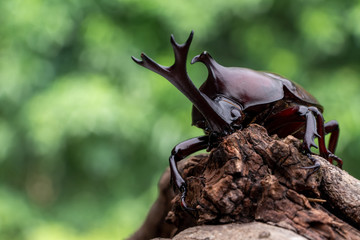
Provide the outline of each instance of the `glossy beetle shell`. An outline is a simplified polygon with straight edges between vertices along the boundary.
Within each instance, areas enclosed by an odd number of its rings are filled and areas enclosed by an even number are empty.
[[[251,69],[236,67],[225,67],[217,63],[206,51],[192,59],[192,63],[199,62],[203,62],[208,69],[209,73],[207,80],[202,85],[199,89],[202,93],[206,94],[209,98],[214,99],[219,96],[223,96],[239,104],[244,112],[249,108],[276,102],[277,101],[282,100],[309,106],[317,106],[322,112],[323,108],[315,98],[303,88],[297,84],[276,74],[265,72],[256,71]],[[203,118],[196,108],[193,108],[192,116],[194,125],[199,125],[198,123]]]

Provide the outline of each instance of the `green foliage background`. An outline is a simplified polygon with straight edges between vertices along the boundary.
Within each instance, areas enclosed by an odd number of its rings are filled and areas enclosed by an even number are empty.
[[[336,119],[340,122],[341,132],[337,155],[344,159],[344,168],[356,177],[360,177],[360,67],[360,1],[315,0],[311,1],[299,0],[290,1],[272,0],[239,0],[217,1],[210,0],[174,1],[153,0],[149,1],[133,0],[2,0],[0,6],[0,239],[21,240],[64,239],[73,240],[122,239],[128,236],[140,225],[157,194],[156,183],[167,165],[168,156],[173,146],[182,140],[203,134],[200,130],[190,126],[191,104],[177,90],[161,77],[134,64],[130,59],[131,55],[139,56],[142,50],[165,66],[173,63],[173,55],[168,36],[173,32],[179,43],[185,41],[191,30],[196,31],[189,58],[205,50],[209,51],[217,61],[226,66],[241,66],[278,73],[303,85],[324,105],[326,120]],[[189,74],[198,87],[206,78],[207,74],[203,64],[189,65]]]

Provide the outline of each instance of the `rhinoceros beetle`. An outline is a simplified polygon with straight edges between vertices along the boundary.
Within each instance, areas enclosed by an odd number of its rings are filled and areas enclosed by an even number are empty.
[[[317,170],[321,164],[312,156],[311,147],[318,148],[314,141],[317,136],[320,155],[332,163],[334,159],[338,166],[342,167],[342,160],[334,154],[339,134],[339,126],[336,120],[325,123],[322,114],[323,108],[313,96],[300,86],[291,81],[273,73],[257,71],[245,68],[235,67],[225,67],[219,64],[206,51],[192,58],[191,64],[199,61],[206,65],[209,73],[206,80],[198,90],[189,77],[186,70],[186,62],[189,48],[193,38],[193,30],[184,44],[177,44],[172,34],[170,41],[174,51],[175,63],[169,67],[159,65],[143,53],[141,55],[142,60],[131,57],[136,63],[164,77],[186,96],[193,103],[192,116],[192,124],[204,130],[205,135],[187,140],[175,146],[172,151],[169,160],[173,184],[181,191],[181,205],[188,210],[185,200],[187,188],[186,183],[178,171],[176,163],[194,152],[204,149],[210,150],[220,142],[221,138],[252,123],[256,123],[265,127],[269,134],[277,134],[280,138],[292,135],[303,140],[303,151],[315,164],[304,168]],[[331,133],[328,148],[325,143],[325,135]]]

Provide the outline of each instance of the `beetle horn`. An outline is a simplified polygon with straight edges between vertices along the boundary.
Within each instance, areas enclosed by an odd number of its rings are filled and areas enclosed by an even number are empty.
[[[210,54],[206,51],[204,51],[204,52],[196,56],[191,60],[191,64],[193,64],[197,62],[201,62],[206,63],[210,61],[212,59],[213,59]]]
[[[219,65],[206,50],[204,52],[196,56],[191,60],[191,64],[193,64],[197,62],[201,62],[204,63],[208,70],[209,74],[208,79],[210,79],[215,82],[216,76],[214,72],[214,68],[215,70],[217,65],[218,67]]]
[[[230,132],[231,130],[230,124],[224,120],[219,113],[221,112],[220,107],[212,100],[207,96],[198,90],[188,76],[186,69],[186,61],[190,45],[193,38],[193,30],[187,40],[184,44],[177,44],[172,34],[170,41],[174,51],[175,59],[175,63],[169,67],[162,66],[158,64],[142,52],[141,56],[142,60],[137,59],[133,56],[132,58],[136,63],[150,70],[159,74],[165,78],[170,82],[188,98],[207,120],[208,123],[212,130],[219,133],[225,132]]]

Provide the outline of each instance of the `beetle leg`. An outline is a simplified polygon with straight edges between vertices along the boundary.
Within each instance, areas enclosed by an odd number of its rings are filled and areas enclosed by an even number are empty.
[[[306,117],[305,130],[304,136],[303,139],[303,146],[305,151],[308,158],[314,162],[314,165],[301,168],[308,169],[314,169],[310,174],[309,172],[308,176],[318,170],[320,166],[320,162],[316,158],[312,157],[311,147],[319,148],[318,147],[314,141],[315,137],[318,137],[319,141],[319,145],[322,146],[320,142],[321,136],[319,133],[319,127],[317,119],[314,114],[315,109],[313,110],[307,107],[303,106],[299,106],[299,114]]]
[[[198,137],[190,139],[180,143],[174,147],[172,151],[169,159],[171,174],[171,178],[173,182],[180,191],[182,195],[181,196],[181,203],[182,207],[188,210],[193,210],[188,207],[185,201],[187,190],[187,186],[185,181],[180,174],[176,163],[181,160],[193,153],[203,149],[207,148],[209,140],[209,136],[201,136],[203,137]]]
[[[320,155],[326,159],[327,159],[331,164],[333,160],[335,160],[340,168],[342,168],[342,160],[326,148],[325,139],[326,129],[325,131],[324,120],[322,114],[316,107],[311,107],[307,108],[312,112],[316,119],[317,131],[318,138],[319,144]],[[337,139],[336,133],[336,129],[335,131],[335,135],[333,139]],[[328,129],[331,128],[331,123],[328,127]],[[335,148],[335,145],[330,147]]]
[[[314,141],[315,137],[319,137],[320,140],[319,129],[319,125],[318,125],[316,120],[317,120],[312,111],[308,111],[311,109],[303,106],[300,106],[299,113],[300,111],[300,115],[302,115],[306,117],[306,121],[304,138],[303,141],[305,149],[307,152],[311,152],[310,148],[313,147],[318,148]]]
[[[310,166],[302,167],[300,168],[307,169],[315,169],[310,173],[308,175],[308,176],[312,174],[313,173],[318,170],[321,165],[319,160],[315,158],[311,155],[311,152],[307,152],[306,154],[309,159],[313,161],[314,165]]]
[[[337,121],[336,120],[332,120],[332,121],[325,123],[324,128],[325,126],[325,134],[331,134],[330,137],[328,148],[331,153],[329,155],[329,161],[332,162],[333,158],[337,163],[337,165],[341,168],[342,168],[343,162],[340,158],[335,155],[334,154],[337,145],[339,134],[339,126]]]
[[[335,153],[335,150],[337,145],[339,134],[339,126],[337,121],[335,120],[333,120],[326,123],[325,122],[324,128],[325,126],[325,133],[327,134],[331,134],[330,137],[328,148],[330,152]]]

